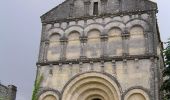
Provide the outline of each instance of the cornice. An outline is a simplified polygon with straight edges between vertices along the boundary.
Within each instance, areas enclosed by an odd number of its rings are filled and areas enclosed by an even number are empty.
[[[68,59],[55,61],[38,62],[37,61],[37,66],[41,66],[52,65],[69,64],[71,63],[74,64],[87,63],[94,62],[92,63],[101,62],[107,62],[118,61],[131,60],[140,59],[138,60],[143,59],[149,59],[153,58],[158,59],[160,58],[156,55],[150,54],[146,55],[128,55],[122,56],[106,57],[106,56],[98,58],[83,58],[82,60],[80,56],[80,59],[72,59],[66,60]]]
[[[72,21],[85,20],[99,18],[109,17],[112,16],[112,17],[115,16],[115,17],[118,16],[124,16],[129,15],[129,16],[137,14],[151,13],[152,12],[158,13],[158,9],[156,8],[154,8],[150,10],[140,10],[128,11],[122,12],[122,11],[115,13],[109,14],[105,14],[94,16],[88,16],[76,17],[78,18],[74,17],[70,17],[62,19],[52,19],[47,21],[43,20],[42,19],[42,24],[51,24],[63,22],[68,22]]]

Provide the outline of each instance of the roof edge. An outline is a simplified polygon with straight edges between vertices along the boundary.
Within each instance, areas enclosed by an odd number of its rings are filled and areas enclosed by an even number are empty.
[[[59,7],[63,4],[67,2],[68,1],[70,0],[66,0],[64,1],[53,8],[44,14],[40,16],[41,19],[46,15],[55,9]]]
[[[121,12],[109,14],[102,15],[96,16],[87,16],[83,17],[71,18],[73,17],[61,19],[51,20],[45,21],[41,20],[41,24],[42,23],[46,24],[45,23],[47,24],[48,23],[60,22],[67,21],[65,22],[73,20],[79,20],[93,18],[99,18],[105,16],[117,16],[124,15],[128,15],[129,13],[134,14],[141,13],[139,14],[144,13],[155,11],[157,14],[158,9],[157,11],[157,8],[154,9],[141,11],[137,11],[127,12]]]

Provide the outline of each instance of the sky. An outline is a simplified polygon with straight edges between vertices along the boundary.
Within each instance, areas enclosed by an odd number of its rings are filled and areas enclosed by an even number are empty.
[[[36,73],[36,63],[38,59],[39,46],[40,42],[41,30],[41,25],[40,16],[59,4],[60,3],[64,1],[65,0],[1,0],[0,5],[0,82],[5,85],[7,85],[11,84],[16,85],[18,89],[17,94],[17,99],[15,100],[31,100],[32,91]],[[158,18],[158,23],[160,28],[161,38],[163,42],[166,42],[168,37],[170,38],[170,34],[169,30],[170,26],[170,13],[169,9],[170,9],[169,3],[170,5],[170,0],[157,0],[158,5],[159,9],[159,13],[157,14]]]

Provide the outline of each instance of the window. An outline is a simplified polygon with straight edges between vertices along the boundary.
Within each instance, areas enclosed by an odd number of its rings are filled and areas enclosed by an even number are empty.
[[[98,2],[94,2],[93,11],[93,15],[98,15]]]

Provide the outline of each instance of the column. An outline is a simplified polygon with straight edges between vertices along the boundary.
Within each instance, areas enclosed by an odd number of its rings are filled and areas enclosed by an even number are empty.
[[[130,36],[127,30],[125,30],[125,31],[122,35],[122,44],[123,54],[124,56],[129,55],[129,40]]]
[[[66,54],[67,44],[67,40],[68,39],[64,38],[60,40],[61,44],[61,51],[60,56],[60,60],[66,60]]]
[[[50,41],[45,41],[44,53],[44,57],[43,61],[46,62],[49,60],[47,58],[48,54],[49,42]]]
[[[148,32],[144,32],[145,43],[144,47],[145,45],[145,54],[148,54],[149,52],[149,47],[148,36]]]
[[[38,58],[39,62],[43,62],[44,60],[44,56],[45,44],[46,43],[42,42],[40,44],[39,56],[39,60]]]
[[[117,73],[116,70],[116,61],[114,60],[112,60],[113,73],[113,74],[116,78]]]
[[[80,36],[81,45],[80,43],[81,48],[80,53],[80,58],[86,58],[86,53],[87,41],[87,37],[83,36],[81,38]]]
[[[102,35],[101,38],[101,57],[106,57],[107,55],[107,44],[108,36],[106,35]]]

